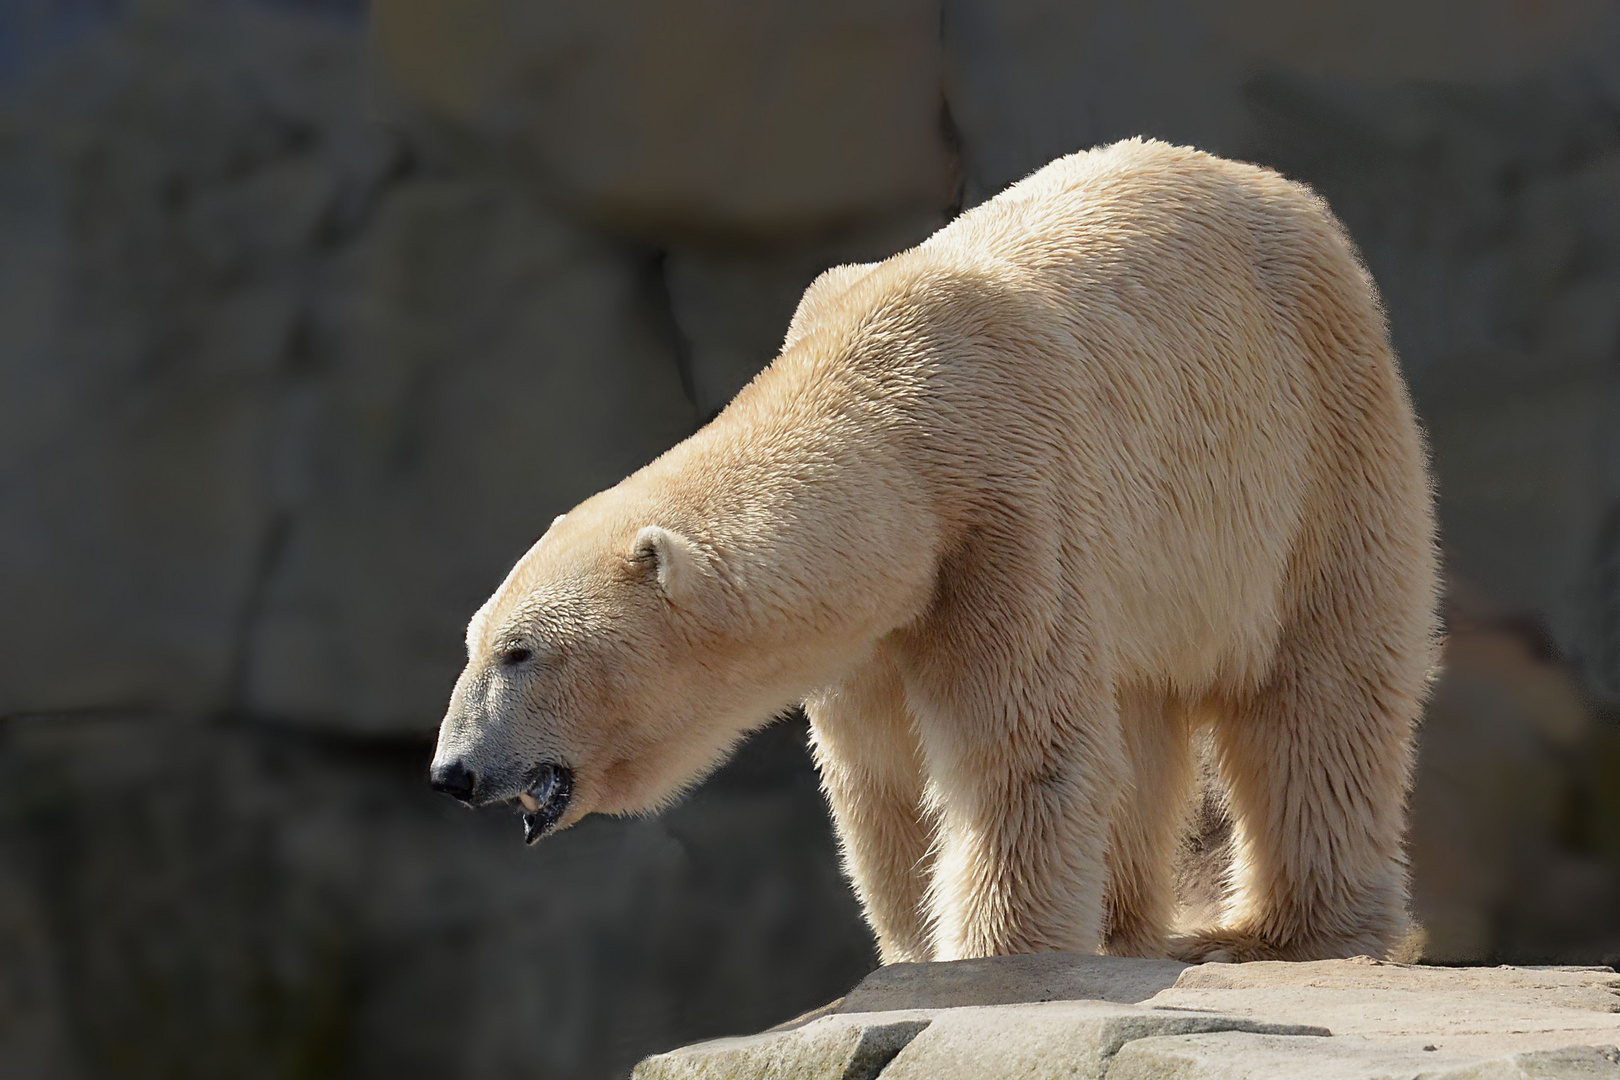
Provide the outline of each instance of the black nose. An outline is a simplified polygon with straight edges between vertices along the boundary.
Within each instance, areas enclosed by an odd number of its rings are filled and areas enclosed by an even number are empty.
[[[450,796],[462,802],[469,802],[474,792],[477,781],[476,775],[464,766],[459,759],[435,768],[430,774],[430,783],[433,790]]]

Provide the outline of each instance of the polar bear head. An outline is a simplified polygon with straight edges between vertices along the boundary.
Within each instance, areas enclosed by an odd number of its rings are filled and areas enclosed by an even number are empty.
[[[467,660],[442,723],[430,777],[435,788],[473,807],[505,802],[521,805],[529,843],[592,812],[631,813],[656,809],[723,760],[737,739],[771,719],[782,706],[736,644],[734,595],[718,556],[684,527],[637,520],[610,491],[559,519],[520,561],[468,624]]]

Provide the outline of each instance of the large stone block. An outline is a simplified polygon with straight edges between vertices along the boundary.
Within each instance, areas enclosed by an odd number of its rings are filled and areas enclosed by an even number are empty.
[[[1086,999],[1126,1004],[1141,1002],[1174,985],[1187,965],[1175,961],[1059,953],[1038,954],[945,962],[888,964],[871,973],[836,1005],[839,1012],[879,1012],[896,1009],[939,1008]]]
[[[1613,1080],[1620,1077],[1620,1052],[1611,1047],[1574,1047],[1484,1058],[1439,1052],[1431,1044],[1383,1045],[1355,1038],[1316,1039],[1236,1033],[1146,1038],[1125,1045],[1107,1072],[1109,1080],[1288,1080],[1307,1075],[1318,1080],[1393,1080],[1398,1077],[1420,1077],[1427,1080]]]
[[[1410,812],[1414,913],[1426,929],[1425,959],[1436,962],[1477,962],[1502,955],[1529,960],[1606,958],[1618,943],[1611,913],[1620,907],[1620,863],[1602,861],[1600,848],[1582,853],[1569,837],[1603,829],[1602,782],[1583,777],[1567,763],[1601,750],[1600,731],[1574,678],[1545,654],[1545,644],[1522,619],[1516,622],[1489,605],[1470,582],[1452,582],[1445,666],[1426,713],[1420,739],[1418,768]]]
[[[0,590],[8,610],[0,662],[0,712],[149,707],[197,714],[238,711],[370,731],[434,725],[455,675],[464,621],[556,513],[642,464],[695,427],[669,305],[652,255],[604,241],[499,181],[424,178],[395,139],[363,118],[359,27],[244,5],[215,10],[142,4],[43,70],[1,120],[0,336]]]
[[[48,1080],[182,1076],[310,1077],[623,1078],[638,1057],[687,1041],[770,1025],[842,990],[873,964],[870,939],[836,864],[833,840],[808,758],[802,721],[763,733],[695,797],[655,821],[592,820],[530,849],[514,816],[468,812],[426,789],[427,742],[326,740],[267,725],[206,727],[153,717],[55,717],[9,722],[0,737],[0,1076]]]
[[[631,1080],[739,1080],[744,1077],[792,1077],[796,1080],[875,1080],[903,1048],[930,1023],[928,1016],[887,1013],[876,1016],[832,1016],[821,1018],[788,1032],[714,1040],[647,1058],[635,1067]]]
[[[275,522],[270,470],[280,387],[308,305],[330,256],[399,159],[393,141],[343,106],[359,93],[356,44],[341,28],[234,7],[184,15],[144,4],[126,20],[71,50],[8,98],[0,124],[0,461],[0,592],[6,612],[0,643],[0,713],[116,706],[217,710],[232,702],[243,664],[246,618]]]
[[[1368,89],[1418,80],[1480,86],[1581,63],[1595,63],[1620,41],[1620,18],[1600,0],[1559,0],[1526,17],[1511,7],[1470,8],[1464,17],[1454,0],[1382,0],[1367,4],[1297,4],[1268,0],[1207,4],[1168,0],[1123,5],[1087,0],[942,0],[947,103],[960,135],[967,201],[974,204],[1061,154],[1139,134],[1268,161],[1246,87],[1255,76],[1283,73]]]
[[[1326,1029],[1298,1025],[1257,1023],[1211,1012],[1184,1012],[1169,1008],[1150,1009],[1085,1001],[944,1010],[934,1015],[928,1027],[900,1051],[884,1073],[885,1080],[974,1080],[992,1077],[1066,1076],[1081,1080],[1103,1080],[1120,1048],[1135,1040],[1163,1035],[1237,1030],[1316,1037],[1327,1036]]]
[[[1480,1060],[1538,1050],[1557,1050],[1574,1045],[1609,1047],[1620,1041],[1620,976],[1607,967],[1457,969],[1396,964],[1360,957],[1344,960],[1291,963],[1206,964],[1187,969],[1175,985],[1145,1003],[1153,1007],[1208,1011],[1256,1020],[1328,1027],[1336,1037],[1355,1037],[1390,1047],[1433,1045],[1447,1053]]]
[[[701,1043],[647,1059],[636,1068],[634,1080],[750,1080],[783,1077],[828,1080],[976,1080],[984,1078],[1062,1076],[1086,1080],[1102,1080],[1120,1048],[1138,1039],[1165,1035],[1239,1030],[1310,1037],[1327,1036],[1326,1030],[1295,1025],[1271,1025],[1225,1016],[1164,1009],[1150,1010],[1095,1001],[1066,1001],[1041,1004],[1010,1004],[997,1007],[909,1008],[875,1012],[843,1012],[819,1017],[787,1030]]]
[[[637,1076],[748,1078],[857,1075],[839,1070],[862,1033],[904,1029],[903,1045],[880,1074],[886,1080],[985,1080],[1015,1077],[1212,1080],[1278,1080],[1305,1075],[1337,1080],[1390,1080],[1395,1077],[1432,1077],[1438,1080],[1578,1080],[1619,1077],[1620,979],[1612,969],[1595,967],[1462,969],[1426,968],[1359,958],[1321,962],[1182,965],[1141,959],[1052,955],[904,966],[897,980],[880,971],[821,1014],[776,1032],[689,1047],[645,1062]],[[1044,999],[1076,990],[1128,995],[1140,1004]]]
[[[938,12],[932,0],[841,1],[813,5],[717,0],[696,3],[632,0],[601,4],[434,0],[385,0],[372,8],[385,112],[410,122],[430,120],[522,164],[603,224],[650,239],[712,234],[762,236],[818,229],[919,204],[939,208],[951,199],[951,161],[940,126]]]
[[[947,60],[946,100],[961,141],[966,202],[978,203],[1056,157],[1095,145],[1137,135],[1148,135],[1218,151],[1235,149],[1244,127],[1235,54],[1214,34],[1217,6],[1162,0],[1131,4],[1039,0],[943,0],[943,37]]]

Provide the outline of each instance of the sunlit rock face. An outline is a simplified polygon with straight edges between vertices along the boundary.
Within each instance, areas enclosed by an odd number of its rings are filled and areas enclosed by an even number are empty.
[[[603,228],[662,244],[681,238],[750,243],[801,236],[950,201],[953,176],[939,96],[945,58],[939,34],[940,10],[932,0],[837,0],[812,6],[646,0],[608,5],[412,2],[377,4],[373,24],[382,108],[401,121],[484,143]]]
[[[977,1080],[986,1076],[1033,1075],[1140,1080],[1229,1080],[1320,1072],[1349,1080],[1376,1080],[1399,1075],[1443,1077],[1533,1076],[1556,1080],[1620,1076],[1620,1017],[1614,1013],[1620,982],[1613,970],[1498,968],[1468,970],[1400,965],[1364,957],[1303,963],[1264,962],[1186,967],[1172,961],[1052,953],[883,968],[864,979],[845,999],[773,1032],[704,1042],[650,1057],[638,1065],[632,1080],[668,1080],[795,1075],[903,1080]]]

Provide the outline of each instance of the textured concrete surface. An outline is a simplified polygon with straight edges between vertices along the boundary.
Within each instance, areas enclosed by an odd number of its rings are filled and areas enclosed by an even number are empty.
[[[1142,1039],[1124,1046],[1109,1067],[1108,1080],[1294,1080],[1303,1076],[1316,1080],[1612,1080],[1620,1074],[1620,1052],[1612,1047],[1575,1046],[1552,1050],[1527,1051],[1488,1057],[1442,1051],[1430,1044],[1388,1045],[1351,1036],[1317,1039],[1237,1033],[1221,1033],[1183,1037]]]
[[[1067,1076],[1082,1080],[1102,1080],[1119,1048],[1141,1038],[1223,1031],[1240,1031],[1312,1037],[1327,1036],[1327,1030],[1301,1025],[1259,1022],[1212,1012],[1187,1011],[1078,1001],[951,1009],[937,1014],[927,1028],[907,1045],[882,1074],[886,1080],[939,1080],[1049,1076]]]
[[[1337,1035],[1354,1035],[1389,1044],[1416,1041],[1464,1054],[1493,1055],[1578,1045],[1620,1045],[1620,977],[1612,968],[1441,968],[1401,965],[1361,958],[1301,964],[1202,965],[1185,970],[1174,986],[1154,996],[1148,1004],[1176,1008],[1210,1009],[1253,1018],[1327,1026]]]
[[[1620,1078],[1620,977],[1611,968],[1433,968],[1359,959],[1341,961],[1188,966],[1166,961],[1053,954],[936,964],[902,965],[874,972],[825,1013],[780,1031],[695,1046],[647,1060],[637,1077],[748,1077],[856,1075],[838,1071],[857,1032],[903,1022],[917,1027],[880,1073],[884,1080],[988,1080],[1015,1077],[1081,1077],[1114,1080],[1268,1080],[1304,1076],[1333,1080],[1568,1078]]]
[[[836,1005],[838,1012],[875,1012],[897,1008],[939,1008],[1090,999],[1127,1004],[1142,1002],[1175,985],[1187,965],[1171,960],[1139,960],[1123,965],[1115,958],[1054,953],[929,964],[892,964],[873,971]]]
[[[1007,1077],[1053,1075],[1102,1080],[1119,1048],[1141,1038],[1230,1031],[1321,1037],[1326,1031],[1302,1025],[1270,1024],[1205,1012],[1146,1008],[1100,1001],[1075,1000],[986,1006],[826,1014],[789,1029],[750,1037],[716,1040],[648,1058],[636,1068],[635,1080],[710,1080],[783,1077],[825,1077],[829,1080],[865,1080],[880,1075],[887,1080],[928,1080],[953,1077]]]
[[[822,1017],[788,1032],[716,1040],[648,1058],[635,1067],[632,1080],[729,1080],[752,1076],[792,1077],[796,1080],[870,1080],[879,1075],[916,1036],[930,1025],[931,1016],[918,1012],[891,1012],[867,1016],[859,1015]]]

